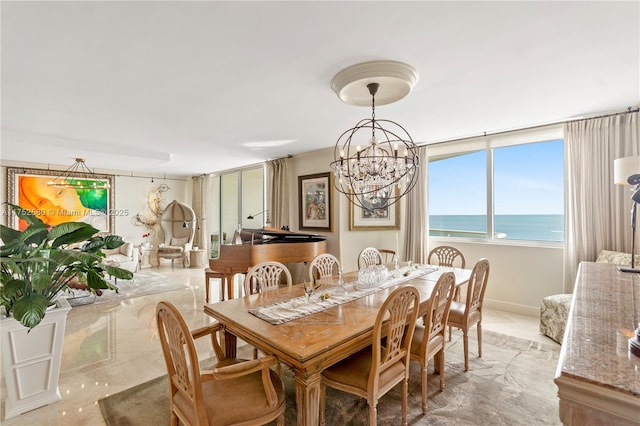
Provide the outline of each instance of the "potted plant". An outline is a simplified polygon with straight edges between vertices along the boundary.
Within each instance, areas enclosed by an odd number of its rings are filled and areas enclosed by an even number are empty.
[[[88,224],[80,222],[66,222],[53,227],[48,226],[33,214],[13,204],[8,204],[20,219],[24,219],[29,226],[22,232],[0,224],[0,234],[3,244],[0,248],[0,305],[4,311],[2,322],[1,344],[7,394],[5,418],[11,417],[60,399],[58,380],[66,315],[70,309],[68,302],[60,297],[72,282],[85,284],[92,292],[101,289],[111,289],[117,291],[117,287],[106,280],[106,275],[123,279],[131,279],[134,275],[129,271],[102,263],[104,255],[100,250],[116,248],[123,244],[122,238],[114,235],[100,236],[97,229]],[[37,348],[43,342],[43,348]],[[23,350],[20,345],[27,345]]]

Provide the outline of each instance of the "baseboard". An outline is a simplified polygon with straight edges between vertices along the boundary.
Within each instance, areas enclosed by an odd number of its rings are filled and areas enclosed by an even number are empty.
[[[525,315],[533,317],[539,317],[540,313],[540,307],[534,307],[512,303],[496,300],[489,299],[485,298],[484,302],[484,306],[488,308],[493,309]]]

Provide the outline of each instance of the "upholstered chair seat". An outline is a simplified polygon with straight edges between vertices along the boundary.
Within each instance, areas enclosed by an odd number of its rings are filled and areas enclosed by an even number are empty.
[[[223,425],[236,424],[241,419],[256,419],[271,411],[266,399],[260,371],[231,380],[208,380],[202,382],[202,394],[206,396],[203,401],[210,425]],[[173,396],[173,403],[176,408],[188,415],[188,424],[197,424],[191,401],[178,391]],[[282,407],[285,403],[285,392],[278,392],[276,406]],[[280,382],[279,375],[272,370],[268,370],[272,383]],[[211,376],[216,376],[215,369]],[[239,367],[245,367],[241,363]],[[258,360],[246,362],[254,362]]]
[[[464,303],[456,302],[452,302],[449,315],[449,321],[453,323],[459,323],[463,322],[466,306]],[[478,323],[481,319],[481,312],[476,310],[469,313],[468,322],[472,324]]]

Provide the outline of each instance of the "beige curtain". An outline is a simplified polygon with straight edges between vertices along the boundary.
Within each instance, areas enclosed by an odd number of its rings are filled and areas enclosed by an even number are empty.
[[[640,124],[638,120],[638,112],[566,123],[564,127],[565,149],[565,234],[566,244],[564,263],[564,288],[566,293],[572,291],[578,266],[581,261],[594,261],[601,250],[631,252],[631,225],[630,218],[631,204],[629,186],[614,185],[613,172],[614,159],[630,156],[640,155]]]
[[[209,201],[210,191],[210,182],[211,178],[208,174],[201,176],[196,176],[192,178],[193,189],[192,194],[192,207],[196,215],[196,232],[194,240],[194,245],[198,245],[200,249],[205,250],[208,258],[210,251],[208,235],[209,235],[207,220],[207,206]]]
[[[426,263],[426,257],[428,253],[428,227],[427,167],[428,164],[426,152],[426,147],[418,147],[418,153],[420,161],[418,180],[412,191],[405,198],[405,223],[404,246],[404,256],[398,255],[402,259],[410,260],[420,263]]]
[[[267,223],[270,223],[272,227],[280,229],[283,226],[289,226],[290,222],[289,209],[289,199],[290,189],[289,180],[290,158],[272,160],[267,162]]]

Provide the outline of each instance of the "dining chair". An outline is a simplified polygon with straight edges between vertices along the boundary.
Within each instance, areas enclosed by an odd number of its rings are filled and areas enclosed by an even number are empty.
[[[382,261],[382,256],[380,252],[376,248],[372,247],[366,247],[359,253],[358,260],[358,268],[367,267],[380,264]]]
[[[284,386],[279,376],[270,368],[278,363],[274,356],[248,361],[225,358],[217,336],[222,327],[219,323],[214,324],[190,331],[183,317],[174,305],[162,300],[156,307],[156,317],[160,340],[169,378],[171,415],[171,426],[188,425],[202,426],[228,424],[266,424],[276,419],[279,426],[284,426],[285,399]],[[218,361],[212,370],[201,370],[194,340],[206,336],[210,337]]]
[[[313,258],[309,265],[309,280],[318,279],[328,278],[334,276],[334,268],[336,271],[336,273],[340,271],[341,267],[339,260],[333,255],[328,253],[320,254]]]
[[[462,252],[456,248],[451,246],[437,246],[429,252],[427,259],[427,263],[441,266],[465,268],[466,263],[465,258]],[[454,301],[460,301],[460,290],[457,286],[455,290]]]
[[[384,249],[378,249],[379,252],[381,256],[381,260],[383,264],[388,264],[392,262],[396,254],[396,250]]]
[[[282,274],[284,274],[286,278],[286,286],[292,286],[292,279],[291,274],[287,267],[282,263],[274,261],[268,261],[266,262],[258,263],[249,269],[244,281],[244,292],[245,296],[258,293],[264,291],[279,288]]]
[[[414,286],[403,286],[393,291],[379,309],[374,325],[371,345],[325,369],[321,376],[320,405],[320,424],[325,425],[325,394],[327,386],[365,398],[369,407],[369,425],[377,425],[377,406],[379,398],[395,387],[398,383],[402,384],[401,394],[402,424],[407,425],[407,408],[410,344],[412,339],[419,306],[419,292]]]
[[[286,286],[292,286],[292,278],[289,270],[284,264],[274,261],[268,261],[259,263],[250,268],[246,275],[244,282],[244,295],[246,296],[280,288],[282,273],[286,278]],[[255,360],[258,356],[258,349],[254,347],[253,354]]]
[[[423,324],[416,324],[410,350],[410,359],[419,363],[421,367],[422,409],[423,414],[427,414],[427,388],[428,378],[427,369],[429,360],[433,358],[435,370],[440,374],[440,391],[444,390],[445,348],[445,341],[446,327],[455,287],[455,273],[447,272],[440,276],[431,293],[423,320]]]
[[[449,315],[448,324],[450,328],[449,333],[449,342],[451,339],[451,327],[461,328],[463,332],[463,339],[465,366],[464,370],[468,372],[468,332],[473,325],[477,325],[478,357],[482,357],[482,330],[481,326],[483,301],[489,276],[489,262],[485,257],[476,262],[470,276],[467,285],[467,293],[465,303],[456,302],[452,302]]]
[[[427,262],[431,264],[443,266],[465,268],[465,258],[462,252],[456,248],[451,246],[437,246],[428,253]],[[437,263],[433,262],[437,259]]]

